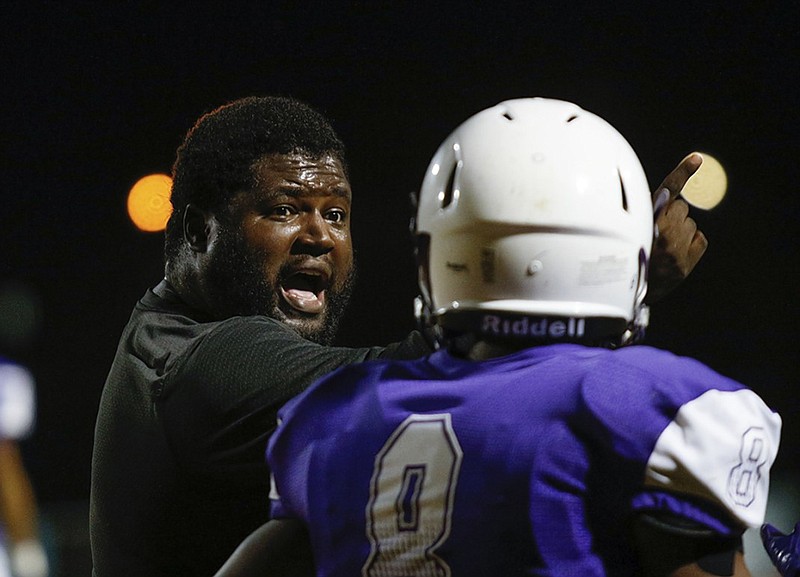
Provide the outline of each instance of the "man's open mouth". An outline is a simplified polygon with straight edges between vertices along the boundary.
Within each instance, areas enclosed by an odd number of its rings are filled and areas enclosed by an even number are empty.
[[[294,309],[305,314],[319,314],[324,310],[326,299],[326,292],[329,282],[328,276],[317,272],[304,271],[294,273],[286,278],[281,284],[281,294],[285,302]]]

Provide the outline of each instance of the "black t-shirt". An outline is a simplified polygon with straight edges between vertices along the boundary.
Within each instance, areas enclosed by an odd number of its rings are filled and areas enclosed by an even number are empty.
[[[94,440],[90,516],[94,574],[98,577],[212,575],[250,532],[268,519],[269,474],[264,455],[267,440],[274,428],[277,409],[319,377],[345,364],[376,358],[416,358],[430,351],[420,333],[412,333],[405,341],[384,347],[354,349],[319,345],[305,340],[277,320],[262,316],[236,317],[221,321],[210,321],[184,304],[164,281],[138,302],[124,331],[101,398]]]

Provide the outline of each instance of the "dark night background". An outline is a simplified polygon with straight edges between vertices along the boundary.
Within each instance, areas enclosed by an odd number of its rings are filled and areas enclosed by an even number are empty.
[[[615,124],[638,152],[653,188],[688,151],[712,152],[728,169],[729,195],[715,211],[692,213],[711,243],[706,256],[691,278],[652,311],[649,343],[699,358],[723,373],[748,383],[783,414],[785,426],[777,472],[797,473],[800,408],[796,374],[800,251],[795,233],[800,220],[798,91],[800,62],[800,11],[796,3],[528,2],[421,3],[399,2],[221,2],[214,5],[143,2],[33,2],[2,3],[2,180],[0,281],[21,283],[38,295],[42,313],[41,330],[32,345],[9,351],[31,368],[37,378],[39,409],[37,432],[22,445],[43,511],[62,511],[65,503],[84,504],[88,496],[93,427],[101,389],[121,331],[136,300],[162,277],[161,234],[138,233],[125,215],[128,188],[143,174],[170,171],[176,147],[198,116],[233,98],[254,94],[290,94],[326,112],[348,147],[355,198],[353,231],[360,268],[360,283],[339,341],[346,345],[380,344],[399,338],[413,326],[411,301],[416,292],[408,232],[409,192],[417,188],[432,153],[451,129],[474,112],[511,97],[542,96],[573,101]]]

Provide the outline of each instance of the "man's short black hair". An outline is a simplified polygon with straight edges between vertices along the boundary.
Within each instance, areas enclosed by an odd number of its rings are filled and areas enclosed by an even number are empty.
[[[255,187],[253,166],[266,155],[275,154],[303,153],[313,157],[330,155],[339,160],[347,174],[344,146],[327,119],[320,113],[304,103],[289,97],[268,96],[242,98],[222,106],[202,116],[188,133],[178,150],[173,170],[173,183],[171,197],[173,212],[166,229],[165,255],[168,261],[176,256],[182,240],[182,220],[185,207],[190,203],[203,209],[218,212],[227,205],[235,194]]]

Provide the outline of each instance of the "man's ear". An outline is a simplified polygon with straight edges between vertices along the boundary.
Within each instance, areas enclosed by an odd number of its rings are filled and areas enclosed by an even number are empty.
[[[185,208],[183,218],[183,236],[192,251],[202,253],[206,252],[208,248],[212,226],[213,215],[189,203]]]

